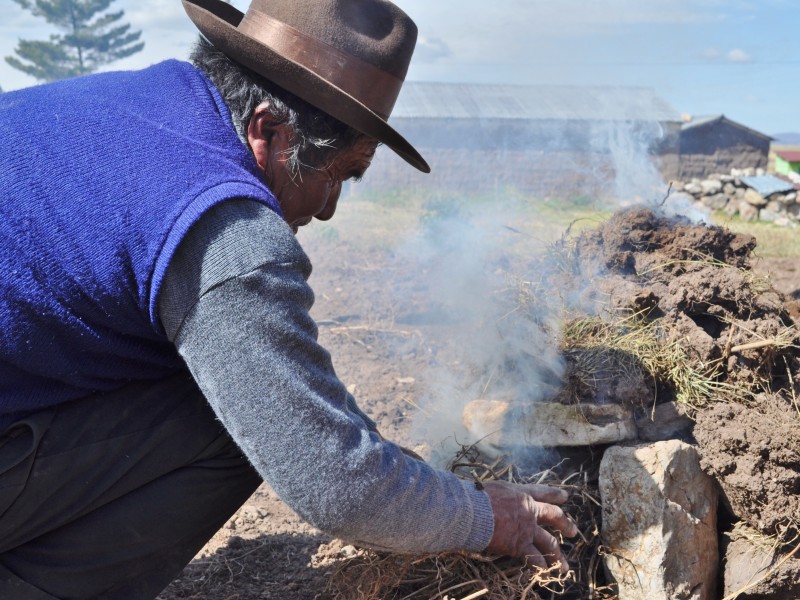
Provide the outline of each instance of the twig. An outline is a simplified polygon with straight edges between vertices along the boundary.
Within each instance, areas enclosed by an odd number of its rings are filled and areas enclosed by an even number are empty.
[[[672,188],[673,183],[670,180],[669,185],[667,191],[660,203],[659,206],[663,207],[670,195]]]
[[[462,598],[461,600],[476,600],[476,599],[486,595],[490,592],[487,588],[483,588],[485,589],[480,590]]]
[[[772,339],[770,340],[762,340],[745,344],[734,346],[730,348],[730,353],[737,353],[745,350],[756,349],[769,346],[775,345],[779,345],[779,341]]]
[[[432,597],[431,600],[434,600],[438,598],[441,599],[443,595],[445,595],[451,591],[457,589],[470,585],[484,583],[480,580],[472,580],[470,581],[462,582],[454,585],[444,590],[440,591],[437,595]]]

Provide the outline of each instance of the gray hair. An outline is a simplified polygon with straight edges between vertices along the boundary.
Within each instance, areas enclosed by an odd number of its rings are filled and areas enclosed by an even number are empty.
[[[335,155],[350,148],[362,134],[349,126],[332,117],[231,59],[201,35],[190,55],[190,61],[199,69],[203,71],[217,88],[231,113],[234,127],[241,140],[247,145],[247,129],[256,107],[263,102],[268,101],[270,114],[279,122],[291,126],[295,139],[286,165],[293,176],[299,173],[301,169],[311,169],[320,168],[331,162]]]

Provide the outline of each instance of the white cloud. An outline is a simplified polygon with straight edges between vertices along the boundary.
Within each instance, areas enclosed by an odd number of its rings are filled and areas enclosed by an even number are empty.
[[[446,42],[440,38],[431,38],[420,36],[417,41],[417,44],[414,51],[414,61],[422,63],[433,63],[443,58],[449,57],[452,53],[450,48]]]
[[[741,49],[733,49],[727,53],[727,57],[730,62],[739,63],[746,63],[751,62],[752,58],[750,54],[745,51]]]

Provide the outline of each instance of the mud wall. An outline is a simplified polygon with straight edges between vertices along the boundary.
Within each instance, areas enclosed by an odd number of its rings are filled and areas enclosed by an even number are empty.
[[[731,169],[756,168],[766,169],[768,161],[770,139],[752,133],[723,121],[715,121],[707,124],[683,130],[680,135],[679,178],[685,180],[695,177],[702,178],[714,173],[728,173]]]
[[[431,166],[431,174],[421,174],[385,148],[379,151],[363,183],[352,188],[352,194],[401,188],[434,190],[444,193],[495,193],[510,189],[544,197],[603,197],[613,192],[613,182],[619,158],[613,145],[623,145],[626,150],[650,161],[666,180],[675,179],[678,168],[678,137],[673,126],[654,123],[611,123],[580,121],[471,120],[459,119],[398,119],[392,123],[420,152]]]

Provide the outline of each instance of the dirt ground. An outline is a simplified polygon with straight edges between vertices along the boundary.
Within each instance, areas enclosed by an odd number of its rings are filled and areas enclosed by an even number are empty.
[[[367,249],[337,237],[311,236],[303,240],[315,266],[311,282],[318,298],[313,313],[320,326],[320,341],[331,353],[339,376],[354,394],[364,410],[375,419],[383,436],[413,448],[412,418],[419,412],[417,400],[426,388],[430,367],[445,361],[458,361],[458,349],[445,344],[447,328],[460,326],[425,304],[425,287],[412,265],[398,262],[391,249]],[[243,600],[270,599],[293,600],[330,599],[326,587],[334,559],[349,550],[336,545],[325,546],[332,540],[303,522],[264,484],[216,535],[176,581],[159,596],[160,600],[191,598],[209,600]],[[800,301],[800,259],[757,259],[752,262],[755,273],[769,275],[775,288],[792,300]],[[395,283],[390,289],[386,284],[387,277]],[[735,281],[730,293],[736,293]]]

